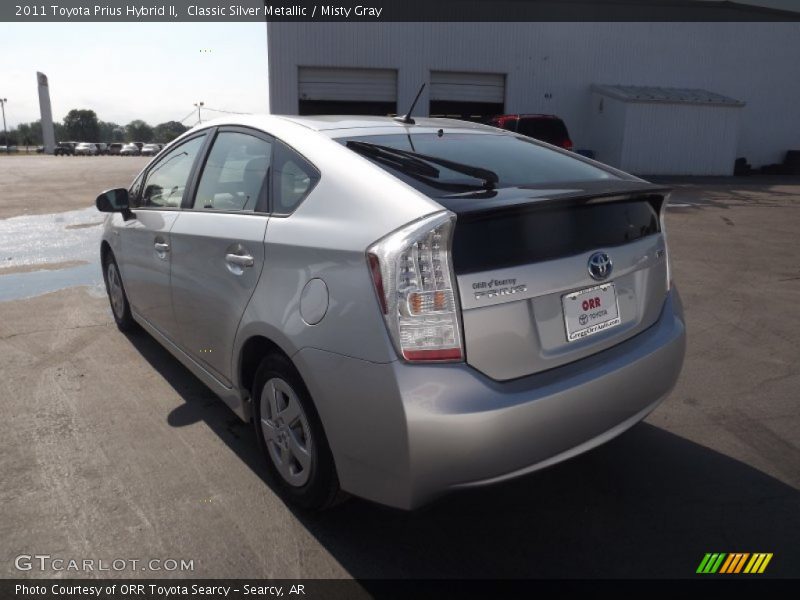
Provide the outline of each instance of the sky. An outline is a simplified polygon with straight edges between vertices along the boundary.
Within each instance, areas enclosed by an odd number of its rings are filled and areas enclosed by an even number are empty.
[[[268,111],[266,29],[265,22],[250,23],[0,23],[0,98],[7,98],[6,113],[9,128],[40,118],[36,72],[41,71],[48,76],[54,121],[61,121],[71,108],[94,109],[99,119],[124,125],[135,119],[142,119],[153,125],[170,120],[180,120],[192,112],[194,102],[202,101],[210,108],[249,113],[263,113]],[[211,111],[204,111],[203,119],[222,115]],[[192,126],[197,119],[193,115],[183,122]]]

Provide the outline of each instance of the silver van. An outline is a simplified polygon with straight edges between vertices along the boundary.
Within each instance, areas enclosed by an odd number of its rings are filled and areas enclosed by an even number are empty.
[[[121,330],[141,328],[154,337],[245,420],[252,420],[274,489],[288,502],[314,510],[332,504],[342,492],[410,510],[455,489],[491,484],[547,467],[604,443],[645,418],[673,388],[684,359],[685,328],[680,299],[671,278],[663,219],[669,190],[529,137],[483,125],[445,119],[398,120],[386,117],[316,117],[238,116],[204,123],[173,141],[139,174],[129,189],[110,190],[97,198],[97,207],[107,215],[100,252],[113,315]]]

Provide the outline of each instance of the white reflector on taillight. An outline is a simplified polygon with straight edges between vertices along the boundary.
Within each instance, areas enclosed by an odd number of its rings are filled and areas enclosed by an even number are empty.
[[[459,306],[451,258],[451,245],[456,216],[449,212],[441,212],[417,221],[394,232],[368,248],[368,264],[379,301],[392,340],[400,356],[409,361],[450,361],[463,359],[463,349],[459,318]]]

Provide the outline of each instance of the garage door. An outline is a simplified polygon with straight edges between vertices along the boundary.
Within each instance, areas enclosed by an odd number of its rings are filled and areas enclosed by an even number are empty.
[[[479,73],[431,71],[431,90],[430,94],[432,100],[440,100],[470,102],[503,103],[505,95],[505,75],[493,73]]]
[[[504,113],[505,83],[505,75],[496,73],[483,73],[432,71],[430,75],[430,116],[442,116],[477,121],[482,121],[494,115]]]
[[[298,72],[300,114],[394,114],[396,110],[397,86],[397,71],[390,69],[371,69],[300,67]]]

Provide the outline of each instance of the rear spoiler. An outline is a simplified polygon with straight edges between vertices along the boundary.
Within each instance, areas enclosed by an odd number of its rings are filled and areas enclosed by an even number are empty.
[[[640,200],[644,197],[651,197],[661,203],[673,189],[639,180],[599,180],[601,181],[563,183],[556,185],[506,188],[467,193],[434,198],[437,202],[458,215],[470,218],[479,218],[483,215],[543,209],[548,208],[555,204],[591,204],[626,201],[635,199]]]

